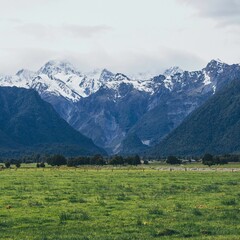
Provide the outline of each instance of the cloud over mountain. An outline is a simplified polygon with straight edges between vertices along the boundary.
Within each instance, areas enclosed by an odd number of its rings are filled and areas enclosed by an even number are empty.
[[[240,1],[236,0],[200,0],[202,1],[196,0],[179,0],[177,1],[182,2],[192,6],[197,10],[199,16],[214,19],[218,21],[218,26],[227,27],[225,26],[239,25],[240,23],[240,14],[239,16],[240,8]]]

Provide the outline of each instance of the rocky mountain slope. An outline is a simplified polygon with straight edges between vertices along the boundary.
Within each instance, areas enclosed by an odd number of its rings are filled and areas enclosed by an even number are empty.
[[[240,153],[240,79],[235,81],[234,81],[218,92],[204,104],[188,116],[179,127],[178,127],[171,133],[158,145],[150,151],[151,155],[157,156],[166,155],[202,155],[207,152],[215,154],[236,153]]]
[[[13,87],[0,87],[0,156],[9,156],[29,154],[32,152],[47,153],[63,153],[66,155],[90,155],[98,153],[106,153],[101,149],[93,144],[92,140],[84,136],[70,126],[58,115],[50,104],[42,100],[36,91]]]
[[[93,139],[94,143],[104,148],[110,153],[132,153],[139,152],[140,145],[135,146],[130,144],[133,137],[142,143],[142,149],[145,150],[149,147],[156,144],[174,129],[194,110],[200,106],[220,89],[240,75],[240,66],[237,64],[229,65],[217,60],[212,60],[204,69],[192,72],[184,71],[176,67],[170,68],[160,75],[149,79],[145,79],[131,78],[121,73],[113,73],[105,69],[86,73],[81,72],[75,68],[68,62],[52,61],[48,62],[36,72],[32,72],[27,70],[21,70],[14,76],[0,76],[0,86],[14,86],[28,88],[36,89],[42,98],[52,104],[55,109],[69,124],[82,133]]]
[[[157,77],[165,80],[169,79],[169,83],[168,88],[161,87],[150,97],[148,110],[139,120],[128,133],[130,136],[135,134],[144,142],[152,146],[158,143],[174,129],[194,110],[201,106],[204,102],[229,83],[240,76],[240,67],[238,64],[228,65],[218,61],[212,60],[202,71],[176,73],[165,79],[161,76]],[[125,152],[125,146],[122,146],[122,151]]]

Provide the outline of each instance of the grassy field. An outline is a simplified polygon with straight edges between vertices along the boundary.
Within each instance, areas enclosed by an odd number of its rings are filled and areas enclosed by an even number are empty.
[[[113,169],[74,169],[65,168],[59,169],[50,168],[44,169],[30,168],[0,170],[0,239],[27,239],[45,240],[49,239],[64,240],[68,239],[74,240],[101,239],[106,240],[119,239],[134,239],[138,240],[159,239],[239,239],[240,233],[240,172],[223,172],[159,171],[151,169]]]

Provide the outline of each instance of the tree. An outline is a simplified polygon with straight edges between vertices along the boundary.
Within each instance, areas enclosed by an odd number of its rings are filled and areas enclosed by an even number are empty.
[[[5,166],[6,168],[10,168],[11,165],[10,162],[5,162]]]
[[[91,162],[91,164],[96,165],[105,165],[106,163],[106,162],[101,154],[96,154],[96,155],[92,157]]]
[[[45,163],[43,162],[42,161],[39,165],[39,167],[44,168],[45,168]]]
[[[22,163],[18,162],[15,164],[16,168],[20,168],[21,164]]]
[[[135,155],[133,159],[135,159],[133,161],[133,165],[137,165],[141,164],[141,160],[139,156],[140,155]]]
[[[54,155],[48,158],[47,159],[47,163],[52,166],[58,166],[65,165],[67,164],[67,160],[64,156],[60,155]]]
[[[183,162],[181,160],[174,156],[168,156],[166,162],[166,163],[171,164],[180,164]]]
[[[221,165],[228,164],[228,160],[224,158],[220,158],[219,164]]]
[[[202,162],[204,165],[208,165],[209,167],[216,164],[216,160],[215,162],[214,159],[213,155],[212,155],[208,153],[207,153],[203,156],[202,161]]]
[[[70,167],[76,167],[77,165],[77,160],[73,158],[71,158],[67,160],[67,166]]]
[[[122,156],[119,156],[115,155],[117,156],[112,157],[109,162],[109,164],[114,165],[119,165],[124,164],[124,160]]]
[[[148,160],[144,160],[143,164],[149,164],[149,161]]]

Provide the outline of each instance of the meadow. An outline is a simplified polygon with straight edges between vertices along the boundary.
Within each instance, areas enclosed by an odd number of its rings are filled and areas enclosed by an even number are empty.
[[[121,240],[134,239],[138,240],[165,239],[239,239],[240,233],[240,172],[200,171],[159,171],[150,167],[140,168],[66,168],[48,168],[42,169],[32,168],[6,169],[0,172],[0,239],[46,240],[50,239],[63,240]]]

